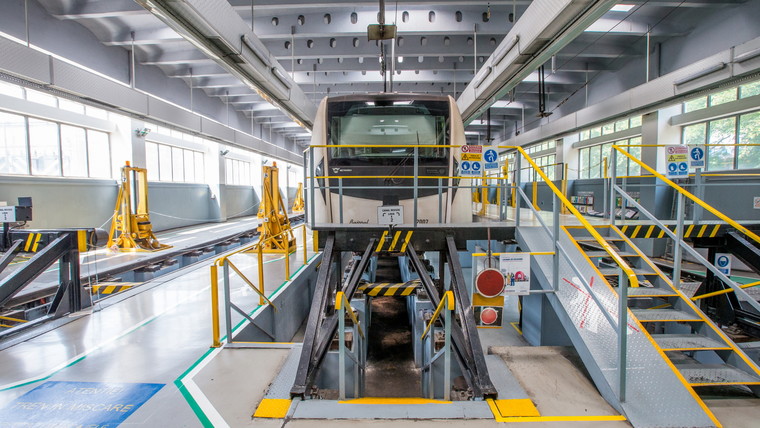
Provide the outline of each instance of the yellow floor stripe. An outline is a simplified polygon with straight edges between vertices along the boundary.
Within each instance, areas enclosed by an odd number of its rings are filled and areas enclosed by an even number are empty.
[[[497,406],[493,399],[487,399],[487,402],[497,422],[511,422],[515,423],[526,422],[597,422],[620,421],[624,421],[628,420],[624,416],[620,415],[590,416],[549,416],[527,417],[506,417],[501,415]]]
[[[290,407],[291,403],[291,399],[270,399],[265,398],[261,402],[252,417],[284,419]]]
[[[518,324],[520,323],[518,322],[510,322],[510,324],[521,336],[523,333]]]
[[[530,399],[503,399],[499,400],[495,400],[495,404],[502,417],[539,417],[541,416],[538,410],[534,404]]]

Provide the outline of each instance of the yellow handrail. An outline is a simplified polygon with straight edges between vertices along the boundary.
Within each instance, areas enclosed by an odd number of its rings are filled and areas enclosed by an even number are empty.
[[[612,148],[618,151],[641,166],[662,181],[703,208],[754,240],[756,243],[760,243],[760,237],[745,227],[739,224],[724,214],[686,190],[652,168],[634,157],[616,145],[613,145]]]
[[[306,224],[302,224],[291,228],[293,229],[283,231],[266,239],[263,241],[254,243],[240,248],[224,256],[215,259],[214,264],[221,266],[226,259],[234,255],[254,249],[261,244],[268,242],[273,239],[283,234],[299,228],[303,227],[305,232]]]
[[[581,224],[612,258],[615,262],[623,271],[628,279],[630,287],[639,287],[639,282],[633,270],[629,267],[625,261],[613,248],[580,213],[575,207],[562,193],[532,159],[521,147],[515,146],[498,146],[498,148],[504,148],[517,149],[522,155],[533,167],[562,204],[579,220]]]
[[[437,319],[444,308],[444,305],[447,310],[455,310],[454,297],[453,292],[450,290],[445,292],[441,300],[434,313],[421,336],[421,340],[424,340],[426,336],[431,328],[433,324]]]
[[[345,308],[350,317],[353,322],[357,327],[360,335],[363,339],[365,337],[363,332],[359,321],[353,311],[353,309],[345,295],[345,293],[341,291],[336,293],[335,310],[338,311],[342,309],[345,303]]]
[[[718,291],[704,294],[692,297],[691,300],[694,301],[707,298],[729,293],[735,290],[731,288]],[[760,285],[760,281],[742,285],[738,288],[744,289]]]
[[[277,311],[277,307],[265,296],[263,292],[256,288],[254,284],[233,264],[231,260],[226,260],[227,265],[235,271],[251,289],[252,289],[271,306]]]

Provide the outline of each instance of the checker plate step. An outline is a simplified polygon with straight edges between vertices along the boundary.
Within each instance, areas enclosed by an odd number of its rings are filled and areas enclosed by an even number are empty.
[[[680,372],[690,384],[723,384],[728,383],[749,384],[760,383],[760,377],[747,373],[732,366],[719,364],[712,365],[694,364],[676,365]]]
[[[670,309],[632,309],[632,311],[639,321],[685,321],[687,320],[702,321],[697,315],[693,315],[686,312]]]
[[[666,349],[713,349],[717,348],[724,349],[731,349],[728,345],[720,341],[700,335],[692,334],[653,334],[652,337],[661,348]]]

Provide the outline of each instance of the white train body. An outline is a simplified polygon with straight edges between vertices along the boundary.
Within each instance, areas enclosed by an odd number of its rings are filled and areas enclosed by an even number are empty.
[[[382,93],[378,94],[343,96],[323,99],[318,109],[311,141],[313,159],[305,167],[310,177],[328,177],[314,180],[314,191],[306,189],[307,205],[306,213],[311,224],[388,224],[390,215],[396,215],[391,224],[415,225],[414,176],[418,176],[416,224],[420,225],[444,223],[472,223],[471,180],[448,178],[457,175],[462,145],[466,144],[463,122],[454,99],[449,96]],[[414,145],[426,147],[418,148],[418,163],[416,172],[414,165]],[[388,145],[399,147],[354,147]],[[336,178],[343,176],[342,183]],[[403,220],[398,218],[403,212]]]

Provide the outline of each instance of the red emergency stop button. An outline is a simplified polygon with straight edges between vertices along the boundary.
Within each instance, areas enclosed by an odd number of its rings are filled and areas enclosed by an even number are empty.
[[[489,268],[480,272],[476,277],[475,284],[476,289],[479,294],[485,297],[495,297],[499,295],[503,292],[505,285],[505,279],[502,273],[497,269]]]
[[[492,325],[497,321],[498,317],[498,313],[496,309],[490,307],[481,309],[480,318],[482,325]]]

